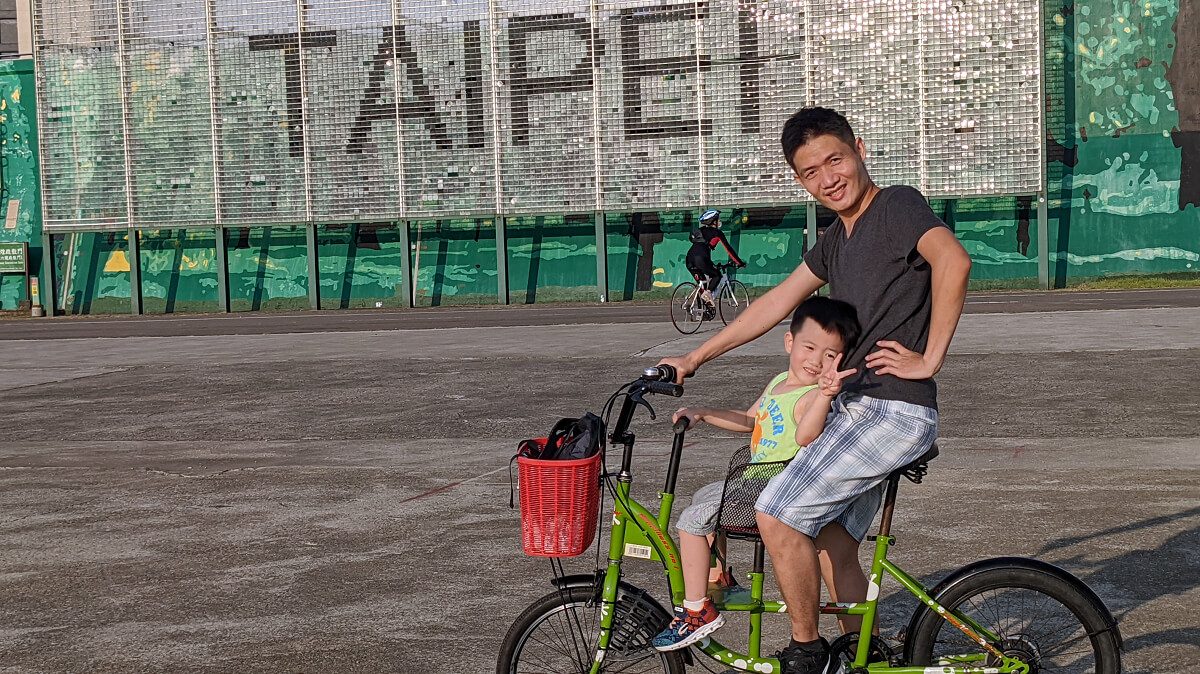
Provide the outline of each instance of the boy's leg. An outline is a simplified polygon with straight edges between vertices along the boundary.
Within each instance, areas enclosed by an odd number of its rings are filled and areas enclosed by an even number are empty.
[[[685,583],[685,605],[675,607],[673,620],[666,628],[652,639],[652,646],[659,651],[669,651],[684,648],[699,641],[723,625],[724,619],[707,595],[707,581],[710,564],[709,536],[714,533],[724,482],[716,482],[703,487],[694,495],[692,504],[681,513],[677,526],[679,531],[681,564]]]
[[[681,562],[685,584],[685,598],[692,601],[701,599],[706,595],[711,563],[710,541],[715,532],[717,516],[724,487],[724,481],[707,484],[696,491],[690,505],[682,511],[676,526],[679,534]]]
[[[685,586],[685,599],[692,601],[702,600],[706,596],[708,584],[711,557],[708,537],[695,535],[680,529],[679,534],[679,543],[682,568]]]

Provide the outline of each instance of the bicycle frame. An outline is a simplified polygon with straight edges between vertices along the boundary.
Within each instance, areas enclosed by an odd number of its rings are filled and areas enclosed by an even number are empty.
[[[891,519],[890,506],[885,512],[879,535],[869,537],[875,544],[866,601],[859,603],[820,603],[820,613],[862,616],[862,622],[853,668],[904,674],[928,674],[933,671],[948,674],[1028,674],[1028,665],[1016,659],[1007,657],[991,644],[999,639],[968,617],[944,608],[931,597],[927,588],[887,559],[887,550],[896,540],[888,534]],[[607,564],[601,596],[601,631],[599,645],[590,672],[599,674],[612,634],[621,563],[626,556],[660,561],[664,566],[674,606],[681,605],[684,598],[684,586],[679,551],[674,538],[666,533],[673,507],[675,486],[683,444],[683,430],[676,431],[669,462],[666,484],[659,494],[660,505],[656,516],[630,496],[632,477],[630,469],[634,436],[627,431],[636,403],[627,396],[612,435],[614,442],[624,444],[621,469],[616,478],[616,494]],[[871,637],[876,620],[881,578],[885,573],[988,652],[957,657],[944,657],[937,667],[912,666],[891,667],[889,663],[867,663]],[[749,604],[718,604],[723,610],[750,612],[749,653],[743,654],[728,649],[712,638],[703,639],[695,646],[709,657],[733,669],[754,672],[780,672],[778,660],[761,656],[762,613],[787,613],[785,602],[762,600],[765,573],[757,571],[751,573],[751,599]],[[894,504],[897,474],[888,485],[888,501]],[[990,653],[1001,665],[982,666]],[[756,559],[755,569],[762,569],[762,559]]]
[[[729,270],[723,270],[721,276],[721,278],[717,286],[712,292],[714,298],[721,298],[723,293],[728,292],[732,295],[730,280],[730,274]],[[694,303],[700,296],[703,291],[701,286],[697,283],[697,288],[689,296],[689,302]]]

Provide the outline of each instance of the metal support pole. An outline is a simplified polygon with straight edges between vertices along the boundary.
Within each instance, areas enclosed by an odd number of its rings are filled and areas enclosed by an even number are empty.
[[[497,293],[498,303],[502,305],[509,305],[507,244],[506,231],[506,220],[504,216],[498,214],[495,219],[496,254],[497,260]]]
[[[410,308],[414,306],[413,299],[413,281],[412,248],[409,231],[410,223],[406,220],[402,220],[397,223],[399,235],[399,244],[402,250],[401,261],[401,292],[404,298],[402,306]]]
[[[814,202],[806,203],[806,243],[805,250],[811,249],[816,245],[817,235],[817,226],[816,205]]]
[[[57,296],[55,284],[53,239],[51,234],[44,231],[41,236],[42,250],[41,268],[39,277],[40,293],[46,316],[54,316],[57,305]]]
[[[702,65],[703,23],[701,19],[701,0],[695,0],[694,7],[694,34],[696,54],[696,79],[697,151],[699,174],[698,178],[699,186],[699,202],[702,209],[708,209],[707,170],[707,161],[704,137],[704,79]]]
[[[594,220],[596,241],[597,287],[599,294],[599,299],[602,303],[607,301],[608,281],[608,271],[606,225],[605,213],[597,211],[594,215]]]
[[[301,102],[301,117],[303,165],[303,174],[305,189],[305,218],[306,222],[312,222],[314,216],[313,201],[314,193],[313,189],[312,168],[308,119],[308,95],[307,74],[305,62],[305,39],[307,4],[305,0],[297,0],[297,16],[298,36],[297,41],[299,72],[299,79]],[[310,305],[314,302],[315,295],[310,282]]]
[[[305,226],[308,276],[308,292],[310,309],[320,310],[319,269],[319,255],[316,238],[316,224],[309,223]]]
[[[810,250],[816,245],[818,228],[817,223],[817,206],[815,202],[810,202],[806,204],[806,242],[805,251]],[[817,294],[821,294],[824,287],[818,289]]]
[[[131,313],[138,316],[143,313],[141,280],[140,279],[140,256],[139,231],[131,228],[128,232],[128,261],[129,265]],[[174,273],[178,273],[177,269]]]
[[[227,253],[227,238],[226,229],[222,226],[216,226],[215,231],[215,259],[217,270],[217,287],[219,311],[226,314],[230,311],[230,302]]]
[[[1043,13],[1035,23],[1038,31],[1037,43],[1038,47],[1037,62],[1039,66],[1038,144],[1040,160],[1038,193],[1034,197],[1037,203],[1038,233],[1038,265],[1039,285],[1041,289],[1048,290],[1051,286],[1049,274],[1048,207],[1048,160],[1047,151],[1048,137],[1046,109],[1047,105],[1046,58],[1046,35],[1045,26],[1046,18]]]
[[[1048,205],[1046,193],[1036,194],[1037,213],[1038,259],[1038,269],[1039,287],[1044,290],[1051,289],[1049,274],[1049,252],[1048,229]]]
[[[125,3],[116,2],[117,20],[117,40],[120,105],[121,113],[125,202],[126,210],[126,223],[130,228],[134,227],[137,221],[135,209],[131,134],[131,115],[129,99],[130,88],[127,67],[127,48],[125,32],[125,14],[122,10]],[[135,237],[131,234],[131,244]],[[140,313],[140,309],[134,313]],[[140,307],[140,297],[138,301]]]

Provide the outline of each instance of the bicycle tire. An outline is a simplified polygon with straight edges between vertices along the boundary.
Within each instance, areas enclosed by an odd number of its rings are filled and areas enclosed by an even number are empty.
[[[537,600],[518,616],[505,637],[497,664],[497,674],[575,674],[589,669],[596,653],[600,629],[600,601],[594,601],[597,592],[593,586],[577,586],[554,591]],[[622,610],[623,603],[619,598],[614,619],[614,637],[606,653],[601,671],[613,674],[639,674],[647,672],[684,673],[685,663],[682,651],[658,652],[649,645],[649,641],[670,619],[659,607],[656,620],[644,621],[622,630],[621,620],[638,620],[636,611]],[[624,634],[625,642],[618,644],[617,633]]]
[[[1063,572],[1053,573],[1032,564],[1024,565],[1018,560],[1011,565],[989,568],[970,574],[951,584],[935,598],[946,610],[966,615],[1000,638],[999,649],[1007,655],[1020,657],[1038,674],[1088,672],[1096,674],[1118,674],[1120,670],[1120,639],[1113,621],[1097,607],[1098,600],[1084,584]],[[911,632],[910,665],[928,666],[941,661],[946,655],[985,654],[984,649],[935,612],[923,606],[924,611]],[[994,657],[989,655],[984,666],[995,666]]]
[[[727,292],[723,293],[719,303],[719,310],[722,321],[725,325],[732,323],[748,306],[750,302],[747,287],[738,280],[730,280]]]
[[[703,307],[698,309],[692,303],[704,303],[697,297],[693,299],[693,294],[697,287],[695,283],[689,282],[683,282],[676,287],[671,297],[670,310],[670,317],[675,328],[682,334],[691,334],[697,331],[705,319]]]

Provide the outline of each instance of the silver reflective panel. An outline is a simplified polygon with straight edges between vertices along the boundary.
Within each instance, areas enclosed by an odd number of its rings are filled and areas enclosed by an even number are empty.
[[[803,105],[825,105],[843,111],[868,144],[870,170],[880,184],[912,183],[932,198],[1030,194],[1042,189],[1040,12],[1033,0],[886,0],[669,2],[572,0],[44,0],[35,4],[35,38],[45,225],[171,227],[667,209],[792,203],[809,199],[795,184],[779,149],[779,132],[786,117]]]

